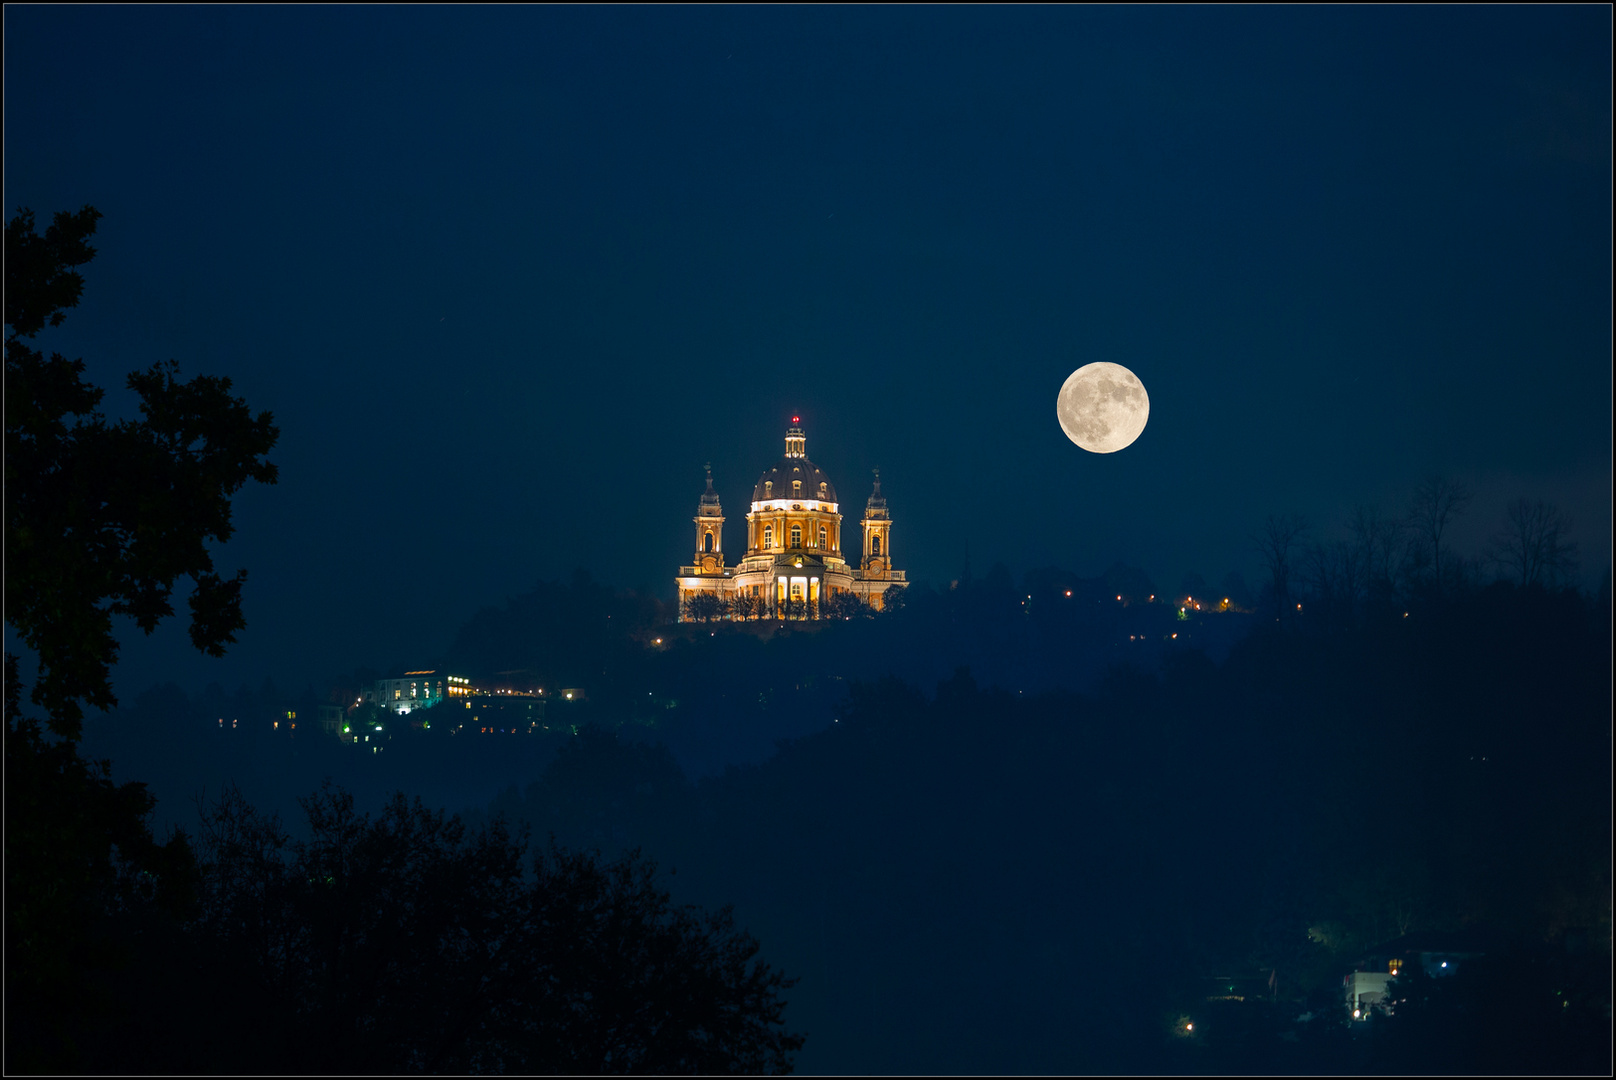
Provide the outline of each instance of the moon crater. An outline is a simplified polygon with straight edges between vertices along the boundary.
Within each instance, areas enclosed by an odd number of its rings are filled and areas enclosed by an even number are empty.
[[[1143,431],[1149,415],[1149,398],[1142,383],[1134,373],[1120,364],[1095,361],[1073,372],[1064,383],[1057,398],[1057,416],[1063,430],[1070,440],[1083,449],[1096,453],[1112,453],[1130,446]]]

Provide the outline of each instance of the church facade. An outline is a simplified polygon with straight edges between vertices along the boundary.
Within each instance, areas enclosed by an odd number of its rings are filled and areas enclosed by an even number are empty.
[[[695,519],[696,547],[692,565],[680,566],[677,579],[680,619],[685,622],[704,605],[698,598],[711,596],[726,606],[721,609],[709,600],[705,606],[741,617],[817,617],[829,613],[842,596],[856,597],[877,610],[884,608],[887,589],[907,587],[904,572],[891,567],[891,516],[881,491],[878,471],[860,523],[861,541],[855,564],[846,550],[837,493],[829,478],[806,457],[806,435],[795,418],[785,435],[785,455],[758,479],[746,519],[746,552],[734,566],[727,565],[723,549],[723,512],[708,468],[707,489],[700,499]]]

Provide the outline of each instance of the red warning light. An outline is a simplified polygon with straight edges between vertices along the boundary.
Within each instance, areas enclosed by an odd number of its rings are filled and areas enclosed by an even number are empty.
[[[800,417],[796,416],[792,416],[792,423],[796,423],[800,421]]]

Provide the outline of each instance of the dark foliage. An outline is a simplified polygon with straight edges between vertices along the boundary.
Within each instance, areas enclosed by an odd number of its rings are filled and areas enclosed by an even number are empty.
[[[1499,587],[1424,608],[1419,616],[1321,632],[1266,631],[1244,640],[1221,666],[1195,650],[1168,651],[1158,671],[1120,667],[1095,695],[1024,695],[981,687],[964,672],[941,682],[932,701],[895,679],[855,685],[830,728],[791,743],[765,763],[693,784],[677,779],[664,753],[593,732],[579,737],[526,792],[502,795],[496,811],[577,845],[653,851],[693,899],[730,898],[786,965],[805,974],[793,1010],[816,1035],[804,1067],[831,1068],[853,1061],[876,1071],[1401,1071],[1396,1055],[1344,1026],[1340,980],[1367,947],[1410,930],[1486,924],[1540,952],[1586,936],[1600,977],[1609,976],[1609,612],[1573,594]],[[1206,975],[1235,972],[1242,992],[1210,992]],[[1064,588],[1029,617],[1064,619]],[[1544,1056],[1537,1072],[1580,1061],[1569,1048]],[[1193,1037],[1172,1033],[1180,1016],[1197,1018]]]
[[[49,738],[37,722],[21,716],[15,657],[6,657],[6,838],[6,1071],[63,1071],[75,1068],[85,1019],[106,1021],[116,1004],[104,988],[105,979],[130,961],[130,950],[120,924],[149,912],[169,918],[183,917],[195,895],[196,868],[187,836],[177,832],[159,846],[147,825],[154,801],[141,783],[112,784],[109,763],[84,761],[72,743]]]
[[[200,850],[204,870],[200,912],[179,949],[128,990],[147,1004],[127,1019],[142,1057],[132,1057],[121,1032],[104,1040],[105,1065],[118,1071],[645,1073],[786,1073],[803,1039],[784,1030],[782,991],[794,983],[757,959],[758,943],[736,928],[730,913],[677,906],[654,883],[654,866],[631,856],[609,863],[553,847],[528,861],[525,842],[498,821],[477,830],[397,795],[374,820],[355,812],[351,796],[328,788],[304,801],[309,838],[293,842],[275,817],[258,814],[233,788],[204,808]],[[188,1037],[192,1029],[230,1033],[230,1039]]]
[[[104,392],[83,380],[84,362],[44,355],[27,343],[47,326],[58,327],[80,298],[98,212],[88,206],[76,214],[58,213],[43,237],[35,233],[33,213],[21,209],[6,227],[6,621],[37,654],[39,672],[30,697],[46,711],[43,720],[23,715],[17,659],[6,657],[7,1066],[25,1070],[73,1068],[87,1023],[114,1007],[104,983],[128,963],[132,922],[180,918],[195,883],[195,864],[183,833],[157,845],[148,826],[154,802],[141,783],[112,784],[109,763],[87,761],[78,754],[84,703],[103,709],[115,704],[108,675],[118,646],[111,632],[113,615],[129,615],[148,633],[173,610],[168,600],[179,576],[193,578],[191,638],[196,647],[218,655],[242,625],[239,574],[227,581],[216,575],[206,543],[230,537],[230,498],[248,478],[274,483],[275,467],[263,459],[277,438],[269,413],[252,416],[224,378],[177,382],[172,362],[128,377],[141,403],[142,420],[110,423],[96,411]]]
[[[57,326],[82,293],[82,277],[76,270],[96,253],[87,243],[101,214],[88,206],[77,214],[59,213],[42,238],[35,233],[33,213],[22,209],[6,227],[6,620],[38,655],[39,674],[30,697],[46,710],[49,729],[71,740],[79,734],[83,702],[104,710],[115,704],[108,674],[118,646],[112,634],[113,615],[129,615],[147,634],[174,611],[169,599],[178,578],[192,578],[190,639],[201,650],[217,656],[245,624],[240,607],[244,570],[228,580],[216,573],[207,543],[227,541],[232,534],[230,497],[248,480],[275,483],[276,467],[264,459],[279,435],[268,412],[253,415],[242,400],[230,395],[230,379],[202,376],[181,383],[173,361],[129,376],[128,385],[139,397],[142,420],[111,423],[96,410],[104,391],[83,381],[83,361],[45,355],[26,344],[47,324]]]

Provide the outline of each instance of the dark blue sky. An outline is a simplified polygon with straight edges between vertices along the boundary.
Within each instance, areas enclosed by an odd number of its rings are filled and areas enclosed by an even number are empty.
[[[5,205],[49,213],[90,203],[105,212],[82,306],[40,344],[83,358],[119,413],[124,373],[172,356],[188,372],[228,374],[252,406],[276,413],[281,484],[245,490],[220,568],[249,567],[248,632],[225,661],[197,657],[178,623],[126,649],[118,685],[318,679],[332,670],[429,658],[473,610],[582,564],[603,580],[669,595],[709,459],[729,518],[727,547],[743,546],[745,501],[795,411],[852,519],[881,467],[900,567],[945,584],[964,561],[1098,572],[1120,557],[1162,583],[1256,569],[1246,538],[1267,512],[1300,510],[1328,537],[1354,502],[1400,503],[1424,473],[1462,475],[1480,492],[1458,541],[1475,553],[1515,494],[1545,495],[1574,514],[1588,585],[1609,567],[1611,451],[1611,17],[1608,7],[998,8],[9,8],[5,11]],[[1128,451],[1090,456],[1067,442],[1054,418],[1055,393],[1071,369],[1097,359],[1130,366],[1151,392],[1151,424]]]

